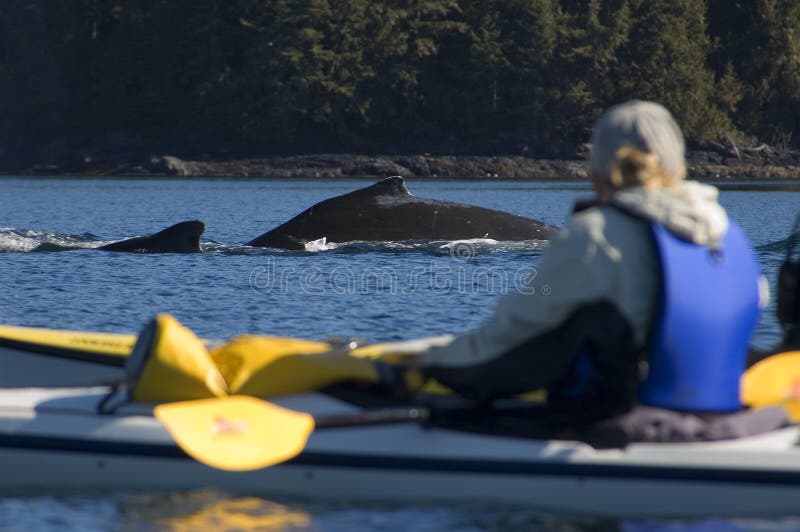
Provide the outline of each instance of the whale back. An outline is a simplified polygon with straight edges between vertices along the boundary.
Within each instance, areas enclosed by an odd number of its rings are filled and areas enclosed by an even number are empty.
[[[552,235],[553,227],[533,219],[487,208],[451,202],[414,197],[409,191],[402,176],[393,176],[364,188],[317,203],[285,223],[249,242],[250,246],[303,249],[306,242],[324,237],[331,242],[363,241],[446,240],[489,238],[499,240],[516,240],[547,239]]]
[[[196,220],[191,220],[178,223],[152,235],[132,238],[113,243],[95,248],[100,250],[118,252],[165,253],[187,253],[200,251],[200,238],[206,228],[203,222]]]

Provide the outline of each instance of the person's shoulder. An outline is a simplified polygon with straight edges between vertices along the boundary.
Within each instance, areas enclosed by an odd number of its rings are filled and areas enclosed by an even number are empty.
[[[595,242],[605,240],[604,235],[608,222],[609,210],[607,206],[601,205],[593,205],[580,208],[575,211],[553,241],[550,247],[556,247],[563,251],[569,250],[575,253],[583,253],[583,250],[593,246]]]
[[[610,223],[617,223],[626,221],[630,216],[622,212],[615,207],[607,204],[598,203],[587,205],[583,205],[574,212],[568,225],[573,231],[586,232],[591,232],[604,229]]]
[[[649,238],[649,228],[646,220],[632,215],[612,205],[604,204],[597,204],[580,210],[573,215],[567,227],[566,233],[570,238],[597,243],[617,243],[639,241]]]

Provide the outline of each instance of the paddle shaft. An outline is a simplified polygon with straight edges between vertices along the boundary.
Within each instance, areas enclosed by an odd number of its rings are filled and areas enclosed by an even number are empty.
[[[363,425],[374,425],[407,422],[416,422],[420,423],[428,420],[431,414],[430,409],[426,407],[400,407],[396,408],[386,408],[374,410],[367,410],[360,412],[349,414],[340,414],[316,417],[314,419],[316,429],[339,428]]]

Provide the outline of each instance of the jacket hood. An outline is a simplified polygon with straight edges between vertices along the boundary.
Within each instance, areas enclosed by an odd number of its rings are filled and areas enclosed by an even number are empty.
[[[715,187],[692,181],[682,181],[677,186],[663,189],[647,189],[638,187],[621,190],[615,194],[612,203],[631,213],[656,221],[664,226],[675,235],[698,244],[715,247],[728,230],[728,218],[726,212],[718,202],[718,191]]]

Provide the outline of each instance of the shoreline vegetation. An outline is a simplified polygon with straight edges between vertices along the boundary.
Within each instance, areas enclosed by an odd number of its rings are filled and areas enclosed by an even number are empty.
[[[79,162],[74,161],[64,164],[41,164],[13,171],[0,171],[3,175],[36,176],[93,176],[132,177],[136,176],[317,178],[381,178],[393,175],[415,178],[544,179],[583,179],[587,177],[586,156],[569,159],[534,158],[518,155],[446,155],[432,154],[388,155],[342,154],[331,153],[221,159],[215,158],[183,158],[171,155],[96,160],[88,158]],[[755,147],[719,147],[709,150],[694,150],[687,153],[689,178],[710,181],[749,180],[800,180],[800,150],[777,150],[765,145]]]
[[[609,106],[632,99],[654,100],[672,111],[690,146],[689,175],[701,179],[799,179],[800,170],[800,2],[789,0],[734,2],[727,0],[567,0],[527,1],[427,0],[307,0],[271,2],[260,0],[145,1],[121,0],[66,1],[27,0],[0,3],[0,117],[0,175],[378,177],[395,174],[417,177],[573,178],[585,175],[585,154],[592,124]]]

